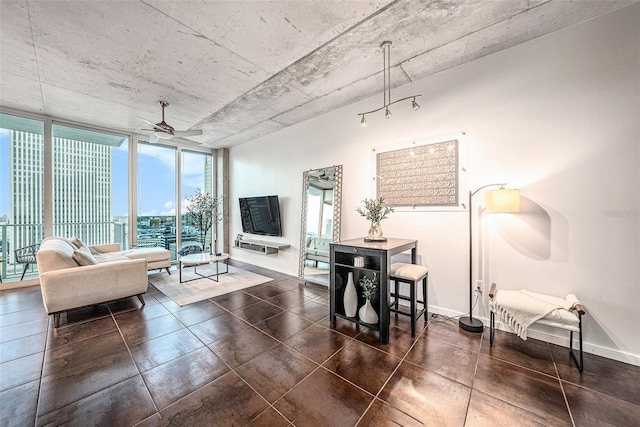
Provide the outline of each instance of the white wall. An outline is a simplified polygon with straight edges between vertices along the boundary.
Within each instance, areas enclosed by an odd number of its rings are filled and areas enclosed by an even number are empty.
[[[382,95],[344,108],[237,147],[230,149],[232,237],[241,232],[236,199],[244,196],[274,194],[280,195],[285,237],[269,239],[292,244],[291,248],[271,257],[233,248],[234,258],[295,275],[298,265],[302,171],[341,163],[344,167],[342,225],[342,239],[365,236],[369,224],[354,211],[361,200],[372,196],[371,148],[398,142],[462,131],[469,136],[469,186],[473,189],[492,182],[508,182],[510,188],[521,188],[522,213],[514,215],[483,215],[474,238],[480,247],[473,276],[504,289],[526,289],[561,296],[573,291],[582,300],[588,313],[585,319],[585,351],[640,365],[640,335],[634,321],[640,316],[640,98],[640,3],[393,90],[392,99],[421,92],[419,112],[411,112],[409,103],[393,108],[394,117],[386,121],[381,113],[368,119],[368,127],[361,128],[356,114],[382,105]],[[386,236],[419,239],[420,262],[430,268],[429,300],[432,310],[448,314],[463,314],[468,304],[468,250],[467,211],[455,212],[397,212],[382,223]],[[540,330],[529,335],[565,345],[568,339],[551,330]],[[486,317],[486,309],[480,306],[479,317]],[[473,202],[483,204],[480,193]]]

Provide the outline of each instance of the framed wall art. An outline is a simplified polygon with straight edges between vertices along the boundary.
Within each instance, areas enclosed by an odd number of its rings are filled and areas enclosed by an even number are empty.
[[[466,170],[463,166],[466,162],[467,143],[464,133],[412,140],[387,146],[373,148],[374,190],[377,198],[384,197],[386,204],[398,208],[426,210],[455,210],[462,209],[461,204],[466,198],[460,195],[466,193]]]

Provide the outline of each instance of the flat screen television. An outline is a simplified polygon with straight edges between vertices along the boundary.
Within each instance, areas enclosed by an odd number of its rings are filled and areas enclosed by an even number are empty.
[[[248,197],[239,199],[242,228],[244,233],[268,236],[282,236],[282,231],[278,195],[270,196]]]

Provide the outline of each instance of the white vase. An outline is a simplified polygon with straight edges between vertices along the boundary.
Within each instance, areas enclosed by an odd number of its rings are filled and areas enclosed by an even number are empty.
[[[370,299],[367,299],[364,305],[360,309],[358,313],[361,321],[365,323],[372,324],[378,324],[378,316],[375,310],[371,304]]]
[[[343,300],[345,315],[348,317],[355,317],[357,310],[357,304],[358,306],[357,297],[357,292],[354,284],[353,277],[353,272],[348,272],[348,278],[344,293]]]

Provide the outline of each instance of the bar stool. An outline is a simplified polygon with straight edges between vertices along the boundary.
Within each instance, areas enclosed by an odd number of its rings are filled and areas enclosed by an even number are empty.
[[[405,315],[410,316],[411,320],[411,336],[415,337],[415,327],[416,321],[423,313],[426,322],[427,318],[427,302],[428,298],[427,289],[428,268],[416,264],[398,263],[393,263],[390,267],[390,280],[394,282],[394,287],[391,296],[395,298],[391,303],[389,311]],[[399,283],[408,283],[411,295],[407,296],[399,294]],[[399,308],[399,300],[403,300],[410,301],[410,312],[402,311]],[[423,301],[417,300],[416,288],[418,281],[422,281]],[[424,307],[419,311],[417,311],[417,303],[421,303]]]

